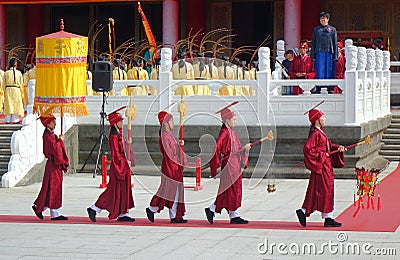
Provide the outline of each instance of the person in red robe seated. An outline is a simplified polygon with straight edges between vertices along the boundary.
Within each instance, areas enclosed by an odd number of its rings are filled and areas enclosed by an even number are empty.
[[[56,118],[52,115],[47,117],[43,116],[39,118],[45,128],[43,135],[43,152],[47,160],[41,188],[37,198],[34,202],[32,208],[38,218],[43,219],[43,213],[48,207],[50,210],[51,220],[65,220],[69,219],[61,214],[62,200],[62,193],[63,173],[68,171],[69,161],[63,141],[64,139],[64,135],[57,136],[54,132],[56,125]]]
[[[295,210],[300,223],[304,228],[306,225],[306,217],[308,217],[316,210],[321,212],[325,227],[340,227],[341,223],[337,222],[333,219],[334,201],[334,178],[332,164],[341,163],[341,166],[336,167],[343,167],[343,152],[347,149],[343,146],[332,144],[322,129],[326,123],[326,119],[323,113],[316,109],[312,109],[308,112],[309,120],[311,123],[309,136],[303,148],[305,167],[311,171],[310,177],[304,201],[301,209]],[[335,154],[336,161],[332,161],[330,151],[339,150],[340,152]]]
[[[158,213],[166,207],[169,208],[170,223],[185,223],[188,221],[182,217],[185,215],[184,191],[183,176],[184,166],[186,162],[186,158],[181,148],[184,144],[183,140],[178,144],[173,134],[174,125],[173,116],[165,111],[161,111],[158,115],[158,119],[160,124],[159,136],[159,145],[160,151],[163,157],[161,168],[161,183],[157,192],[151,199],[149,207],[146,208],[146,213],[150,222],[154,222],[154,213]],[[183,157],[181,161],[181,156]]]
[[[129,210],[134,207],[134,203],[132,195],[131,182],[131,170],[130,165],[126,157],[124,146],[124,142],[125,142],[122,131],[123,125],[123,118],[122,114],[117,112],[126,107],[122,107],[108,115],[108,120],[110,124],[109,144],[111,152],[111,163],[109,173],[109,182],[105,191],[101,194],[96,202],[91,206],[87,210],[89,217],[92,222],[96,222],[96,214],[99,213],[104,209],[109,212],[108,219],[116,219],[121,222],[132,222],[136,219],[129,217]],[[134,154],[132,154],[133,159],[131,162],[135,164]]]
[[[210,224],[213,224],[213,218],[215,217],[215,213],[221,213],[222,209],[226,209],[228,212],[231,224],[248,224],[248,220],[241,218],[238,209],[241,205],[242,197],[242,167],[246,168],[248,163],[248,157],[247,153],[251,148],[250,142],[242,147],[239,139],[234,129],[233,129],[236,125],[236,114],[228,108],[238,102],[233,102],[233,103],[215,113],[221,113],[221,118],[223,123],[218,136],[215,147],[214,154],[210,162],[210,167],[211,175],[216,178],[218,168],[221,167],[219,188],[215,202],[205,209],[206,217]]]
[[[314,66],[309,55],[307,54],[308,50],[308,43],[306,42],[301,42],[299,48],[300,55],[296,56],[293,60],[289,68],[289,75],[290,79],[314,79],[316,75],[314,70]],[[292,95],[296,95],[303,94],[303,90],[298,86],[293,86],[292,93]]]
[[[345,73],[345,67],[346,59],[344,53],[344,45],[342,41],[339,41],[338,44],[338,59],[335,63],[335,78],[338,79],[344,79]],[[337,86],[335,86],[334,91],[335,94],[342,93],[342,89],[341,89]]]

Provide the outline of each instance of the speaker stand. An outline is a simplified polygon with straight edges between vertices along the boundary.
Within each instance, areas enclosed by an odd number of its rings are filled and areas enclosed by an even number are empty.
[[[98,150],[95,169],[94,170],[93,177],[94,179],[97,174],[97,169],[100,169],[99,165],[99,161],[102,155],[104,154],[103,145],[104,140],[108,140],[108,138],[105,129],[105,119],[107,116],[106,112],[105,114],[105,109],[106,97],[105,92],[103,92],[102,99],[102,108],[100,114],[100,134],[96,142],[92,148],[80,171],[80,173],[83,171],[89,159],[90,159],[94,160],[92,156],[93,153],[98,144],[99,145]]]

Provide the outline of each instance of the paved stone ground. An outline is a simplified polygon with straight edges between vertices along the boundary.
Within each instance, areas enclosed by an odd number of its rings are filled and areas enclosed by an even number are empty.
[[[239,228],[214,228],[205,221],[204,209],[214,200],[219,180],[209,179],[202,179],[203,190],[197,191],[186,189],[185,194],[187,213],[186,217],[189,221],[204,220],[204,226],[199,228],[167,226],[103,225],[93,224],[87,219],[87,224],[48,224],[0,222],[0,259],[167,259],[277,259],[290,257],[300,259],[320,258],[329,259],[337,258],[360,259],[396,259],[396,256],[386,256],[368,255],[362,252],[358,256],[344,252],[336,252],[325,247],[323,254],[311,254],[307,253],[295,255],[288,250],[289,245],[295,244],[301,247],[306,243],[314,243],[320,250],[322,243],[338,242],[337,237],[339,232],[327,229],[317,230],[304,230],[299,226],[299,230],[282,230]],[[250,220],[281,221],[298,222],[294,212],[302,204],[308,180],[276,180],[277,192],[268,194],[266,190],[267,180],[263,180],[256,188],[252,189],[247,186],[248,181],[244,180],[243,201],[240,212],[243,217]],[[64,177],[64,194],[63,215],[87,217],[86,208],[94,202],[103,190],[98,188],[101,181],[100,177],[93,179],[91,174],[75,174]],[[40,183],[27,186],[0,190],[0,215],[14,215],[32,218],[33,214],[31,206],[40,188]],[[394,248],[398,256],[400,252],[400,232],[398,228],[396,232],[346,232],[347,242],[362,245],[369,243],[374,247],[370,250]],[[135,208],[130,211],[131,215],[138,219],[146,219],[145,210],[161,179],[156,176],[136,176],[132,177],[135,184],[134,190]],[[337,180],[335,184],[335,215],[339,214],[352,203],[355,180]],[[285,243],[288,254],[279,253],[276,246],[271,249],[271,243]],[[164,210],[161,214],[156,214],[156,219],[168,219],[168,211]],[[319,213],[315,213],[308,220],[322,223]],[[258,252],[266,249],[259,245],[268,241],[269,252]],[[216,220],[228,220],[227,214],[217,215]],[[390,172],[398,165],[393,163],[384,173]],[[194,183],[194,178],[187,178],[184,183]],[[102,212],[97,218],[105,218],[108,212]],[[50,218],[47,210],[44,218]]]

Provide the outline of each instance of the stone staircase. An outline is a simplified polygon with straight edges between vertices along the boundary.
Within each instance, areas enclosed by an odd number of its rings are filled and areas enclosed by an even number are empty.
[[[8,170],[8,165],[11,155],[11,149],[10,147],[12,134],[23,126],[19,125],[9,125],[1,124],[0,127],[0,181],[1,183],[1,178],[3,174],[5,174]]]
[[[400,113],[393,113],[392,116],[391,124],[384,132],[382,138],[382,142],[384,142],[384,146],[382,148],[379,153],[381,155],[385,158],[390,161],[400,161]]]

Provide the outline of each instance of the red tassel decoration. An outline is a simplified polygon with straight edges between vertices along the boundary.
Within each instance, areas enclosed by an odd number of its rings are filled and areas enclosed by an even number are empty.
[[[364,204],[362,198],[362,196],[360,196],[360,204],[363,209],[364,209]]]
[[[378,196],[378,204],[377,202],[378,206],[377,204],[378,212],[381,208],[381,198],[379,193]]]
[[[354,208],[356,205],[356,195],[357,194],[353,193],[353,202]]]
[[[353,218],[355,218],[358,213],[360,209],[360,204],[359,206],[355,212],[354,211]]]
[[[373,211],[374,209],[374,199],[371,198],[371,205]]]
[[[372,197],[368,196],[367,209],[369,209],[370,208],[371,198]]]

